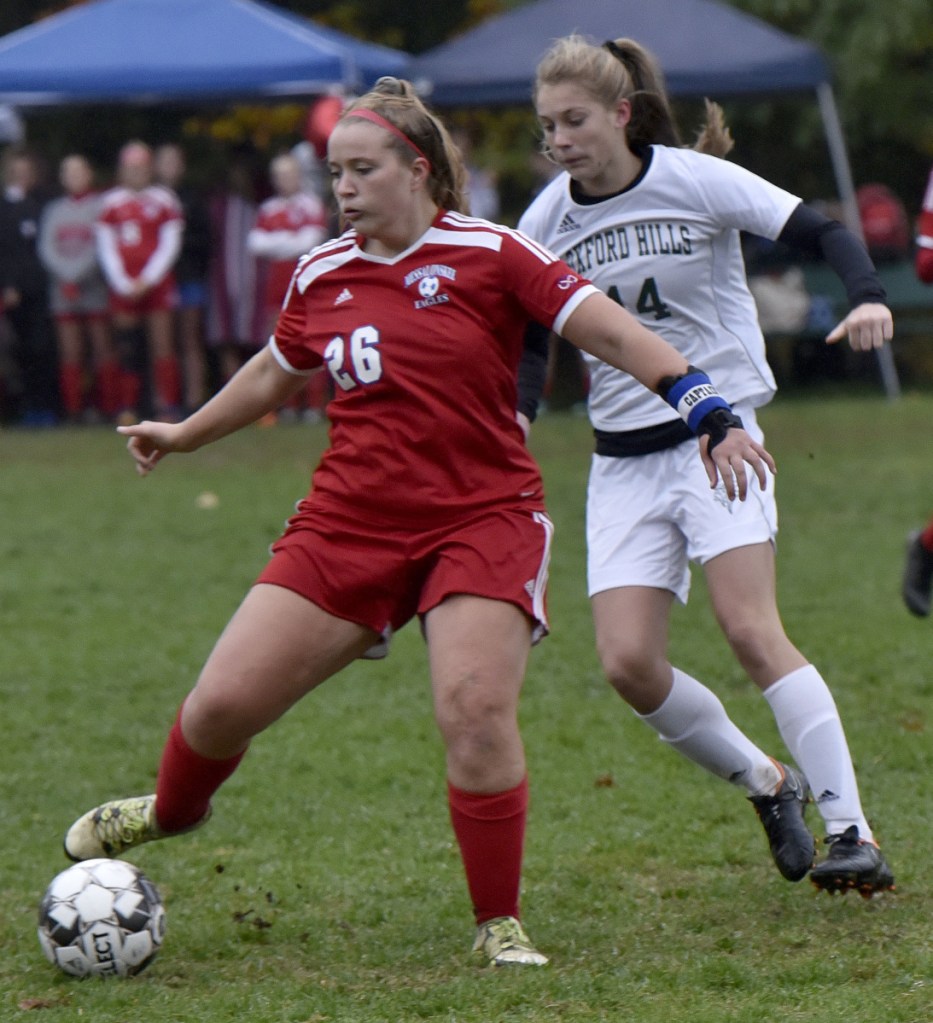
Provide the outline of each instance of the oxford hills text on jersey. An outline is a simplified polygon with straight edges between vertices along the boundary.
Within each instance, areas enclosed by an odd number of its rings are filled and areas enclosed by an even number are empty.
[[[644,222],[631,225],[622,225],[602,230],[589,236],[562,254],[562,258],[576,271],[585,276],[595,267],[635,257],[645,257],[663,255],[688,255],[692,253],[692,244],[689,225],[657,222]]]

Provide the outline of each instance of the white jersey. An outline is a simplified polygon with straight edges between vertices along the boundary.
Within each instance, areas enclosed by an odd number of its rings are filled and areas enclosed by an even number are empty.
[[[653,146],[646,150],[644,168],[632,184],[614,196],[581,202],[571,196],[571,177],[563,172],[542,191],[522,217],[518,228],[550,249],[676,348],[688,361],[704,370],[729,403],[747,402],[756,408],[771,399],[777,386],[766,357],[754,299],[749,291],[740,244],[740,229],[775,240],[801,199],[720,158],[678,148]],[[630,376],[586,354],[590,375],[589,414],[595,428],[616,433],[659,424],[678,418],[669,405]]]

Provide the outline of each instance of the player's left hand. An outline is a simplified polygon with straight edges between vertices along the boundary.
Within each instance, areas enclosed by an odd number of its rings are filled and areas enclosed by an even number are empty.
[[[890,309],[882,303],[863,303],[851,311],[824,339],[829,345],[848,337],[851,348],[855,351],[868,351],[874,348],[879,348],[893,337],[893,319]]]
[[[700,454],[709,479],[711,488],[715,488],[721,478],[729,500],[746,500],[748,486],[748,476],[746,465],[750,466],[758,480],[763,491],[766,487],[768,469],[772,474],[776,472],[775,462],[769,452],[743,429],[733,427],[728,430],[725,437],[709,452],[709,435],[700,436]]]

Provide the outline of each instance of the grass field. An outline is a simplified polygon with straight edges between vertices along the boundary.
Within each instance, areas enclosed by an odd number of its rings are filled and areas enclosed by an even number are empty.
[[[523,902],[527,928],[553,962],[542,970],[491,973],[468,962],[472,933],[466,891],[445,808],[442,750],[430,713],[424,653],[417,628],[402,631],[387,662],[354,664],[256,741],[246,762],[216,798],[214,820],[200,832],[130,854],[160,887],[169,912],[166,945],[153,967],[132,981],[74,982],[44,962],[35,935],[36,906],[46,884],[65,865],[60,836],[76,814],[104,798],[151,790],[166,728],[220,629],[260,567],[327,436],[323,427],[246,431],[202,453],[168,460],[150,480],[137,479],[119,440],[108,431],[0,434],[0,1019],[109,1023],[321,1023],[539,1021],[642,1023],[929,1023],[933,1016],[933,821],[924,797],[932,770],[933,622],[909,617],[898,595],[904,534],[933,511],[933,397],[832,396],[780,399],[761,416],[779,467],[779,586],[787,631],[827,676],[843,715],[869,814],[897,876],[898,893],[868,902],[783,882],[770,862],[763,833],[742,793],[705,775],[662,746],[600,679],[583,585],[583,494],[590,443],[586,421],[566,415],[544,417],[533,432],[558,530],[550,590],[553,634],[533,655],[521,711],[533,783]],[[767,707],[732,661],[714,628],[699,578],[690,605],[674,615],[675,662],[713,684],[737,721],[768,750],[786,757]]]

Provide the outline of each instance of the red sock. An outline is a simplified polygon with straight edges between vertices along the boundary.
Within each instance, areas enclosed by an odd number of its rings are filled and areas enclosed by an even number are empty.
[[[76,416],[82,411],[83,403],[83,373],[79,364],[62,363],[59,370],[59,386],[62,403],[65,412],[71,416]]]
[[[932,518],[920,535],[920,542],[924,549],[933,554],[933,520]]]
[[[458,789],[448,782],[448,795],[451,819],[462,857],[477,924],[502,916],[519,917],[519,895],[525,826],[528,802],[528,783],[527,776],[514,788],[501,793],[475,794]]]
[[[228,759],[219,760],[203,757],[190,747],[182,734],[179,713],[166,742],[159,768],[156,792],[156,816],[160,828],[167,833],[178,832],[195,824],[207,814],[212,796],[226,779],[234,772],[245,752]]]
[[[153,368],[157,398],[161,411],[176,408],[181,404],[181,378],[180,367],[177,359],[171,356],[155,360]]]
[[[98,409],[102,415],[113,418],[120,409],[120,377],[121,373],[119,365],[116,361],[109,361],[101,364],[98,368],[96,375],[96,399]]]
[[[137,412],[141,390],[140,376],[131,370],[121,369],[119,381],[119,406],[122,411],[130,411]]]

